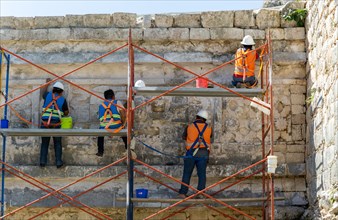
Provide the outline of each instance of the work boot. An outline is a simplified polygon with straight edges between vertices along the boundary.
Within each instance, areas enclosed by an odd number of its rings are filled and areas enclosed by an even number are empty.
[[[103,153],[99,152],[95,154],[97,155],[95,156],[102,157],[103,157]]]
[[[246,85],[243,83],[237,83],[236,88],[246,88]]]

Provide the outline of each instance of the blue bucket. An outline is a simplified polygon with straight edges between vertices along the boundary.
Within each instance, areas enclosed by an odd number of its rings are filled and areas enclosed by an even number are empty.
[[[136,189],[136,197],[139,198],[148,198],[148,190],[146,189]]]
[[[8,128],[9,122],[7,119],[1,119],[0,129],[1,128]]]

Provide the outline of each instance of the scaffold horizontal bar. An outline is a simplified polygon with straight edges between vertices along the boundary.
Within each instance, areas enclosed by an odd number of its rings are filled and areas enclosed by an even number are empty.
[[[230,92],[224,89],[220,88],[189,88],[183,87],[181,88],[176,89],[178,90],[173,91],[168,94],[165,95],[168,96],[190,96],[211,97],[238,97],[237,95]],[[173,88],[169,87],[135,87],[133,92],[136,92],[136,95],[149,96],[155,96],[163,93]],[[234,88],[232,90],[241,94],[248,97],[252,97],[259,96],[259,97],[263,94],[263,90],[259,88],[248,89],[244,88]]]
[[[182,199],[179,198],[175,199],[152,198],[132,198],[133,203],[134,202],[147,203],[175,203],[182,200]],[[267,199],[267,197],[261,197],[257,198],[222,198],[224,199],[216,198],[219,200],[225,202],[231,203],[250,202],[257,202],[266,201]],[[216,202],[210,199],[190,199],[184,202],[185,203],[205,203],[209,204],[214,203]],[[285,200],[285,197],[276,197],[273,199],[278,200]],[[125,201],[125,198],[117,198],[117,201]]]
[[[7,129],[0,129],[0,133],[5,136],[42,136],[47,137],[54,136],[58,137],[63,136],[125,136],[128,134],[127,133],[126,129],[122,129],[122,130],[116,133],[113,133],[108,131],[104,129],[45,129],[13,128],[9,128]]]

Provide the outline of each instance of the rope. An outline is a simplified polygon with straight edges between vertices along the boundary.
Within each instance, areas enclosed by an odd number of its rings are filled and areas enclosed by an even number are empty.
[[[145,147],[149,148],[149,149],[154,151],[158,153],[169,157],[180,158],[190,158],[193,156],[179,156],[166,153],[160,151],[149,145],[148,145],[139,139],[135,137],[135,139],[145,146]]]

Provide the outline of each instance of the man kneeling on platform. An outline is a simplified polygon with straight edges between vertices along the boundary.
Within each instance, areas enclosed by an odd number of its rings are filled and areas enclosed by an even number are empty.
[[[186,157],[184,160],[184,168],[183,173],[182,182],[188,185],[190,185],[191,176],[195,166],[196,166],[197,170],[198,180],[198,190],[203,190],[206,185],[206,172],[207,162],[209,158],[209,154],[211,145],[212,129],[206,122],[208,118],[208,112],[205,110],[200,110],[197,114],[194,122],[186,127],[182,137],[186,142]],[[185,198],[188,191],[188,187],[182,184],[179,193],[180,198]],[[204,197],[200,194],[195,198],[202,198]]]
[[[121,107],[124,105],[120,102],[122,101],[115,100],[115,95],[113,90],[109,89],[104,92],[104,98],[108,101],[104,101],[99,107],[99,111],[100,129],[105,129],[109,123],[109,129],[119,129],[123,124],[125,120],[126,116],[125,111],[120,108],[116,107],[118,106],[122,106]],[[97,156],[102,157],[104,152],[104,137],[98,137],[98,143],[97,141],[98,149]],[[127,149],[127,138],[128,137],[124,136],[120,138],[122,139],[124,143],[125,149]]]

